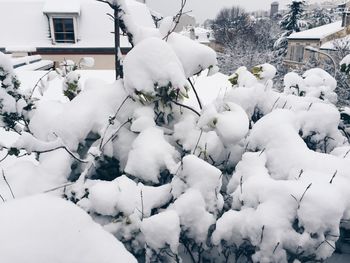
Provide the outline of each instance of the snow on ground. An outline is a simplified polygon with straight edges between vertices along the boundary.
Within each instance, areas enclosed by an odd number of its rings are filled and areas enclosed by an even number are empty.
[[[213,75],[216,69],[216,56],[214,52],[183,36],[173,33],[163,39],[147,36],[153,31],[143,31],[141,26],[130,21],[131,12],[125,12],[125,21],[134,33],[136,45],[124,60],[125,79],[114,81],[114,71],[75,71],[70,83],[65,83],[65,89],[76,88],[74,98],[67,99],[62,92],[62,79],[58,78],[48,81],[45,76],[33,94],[38,99],[28,125],[33,135],[24,133],[14,145],[30,153],[59,146],[63,149],[43,153],[37,158],[6,165],[0,191],[2,198],[9,201],[0,206],[4,212],[0,222],[5,234],[0,239],[14,238],[15,227],[23,236],[16,248],[28,252],[28,261],[41,262],[43,256],[58,258],[57,254],[74,246],[78,249],[64,255],[70,261],[96,262],[108,262],[117,259],[126,262],[134,260],[117,240],[93,223],[88,215],[71,203],[51,197],[36,194],[68,182],[71,177],[78,179],[72,187],[64,188],[60,193],[81,207],[137,255],[146,247],[146,261],[175,256],[182,245],[193,244],[192,249],[204,250],[209,255],[218,250],[230,254],[229,248],[250,247],[255,262],[287,262],[288,253],[321,261],[331,256],[338,238],[340,221],[350,219],[349,170],[349,143],[339,129],[340,113],[332,103],[336,103],[335,80],[321,69],[308,70],[302,77],[292,73],[286,76],[284,93],[273,90],[273,78],[277,70],[269,64],[258,65],[250,72],[243,66],[229,77],[219,73]],[[28,95],[44,72],[26,72],[17,70]],[[120,163],[119,171],[116,163],[109,164],[113,169],[111,181],[99,180],[99,170],[109,158]],[[49,247],[39,255],[28,249],[29,244],[35,246],[55,245],[56,251]],[[190,83],[186,80],[191,77],[202,104],[201,110]],[[3,250],[15,247],[4,240]],[[12,225],[11,216],[22,222]],[[46,241],[52,236],[57,236],[52,244]],[[12,133],[5,143],[17,138]],[[10,199],[33,195],[24,199],[10,201]],[[39,235],[33,243],[30,238],[33,234]],[[185,100],[189,88],[192,99]],[[195,110],[182,106],[179,102],[192,106]],[[4,252],[7,257],[12,256],[10,250]],[[198,76],[199,71],[209,69]]]
[[[136,263],[137,261],[124,247],[124,245],[104,230],[101,226],[94,222],[88,214],[70,202],[54,197],[47,195],[36,195],[34,196],[10,201],[0,205],[0,240],[1,244],[0,251],[0,258],[2,263],[19,263],[24,261],[28,263],[46,263],[75,262],[94,263],[99,262],[104,263],[115,262]]]

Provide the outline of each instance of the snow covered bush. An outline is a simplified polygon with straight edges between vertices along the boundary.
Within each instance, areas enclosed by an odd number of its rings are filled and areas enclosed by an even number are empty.
[[[341,59],[340,66],[341,72],[343,72],[347,74],[348,75],[349,75],[350,69],[350,55],[345,56],[342,60]]]
[[[22,93],[19,89],[20,83],[14,72],[10,59],[4,54],[0,51],[0,117],[1,115],[0,124],[1,126],[6,128],[18,132],[23,129],[23,126],[28,129],[27,124],[28,119],[27,112],[33,107],[31,98]]]
[[[28,114],[27,129],[20,130],[10,145],[1,145],[6,156],[12,151],[29,158],[8,161],[6,157],[0,161],[3,178],[0,183],[1,208],[5,216],[0,218],[5,252],[7,237],[18,238],[21,233],[23,248],[32,243],[34,235],[42,225],[46,230],[33,243],[43,247],[51,235],[58,253],[67,250],[67,245],[78,243],[80,249],[86,251],[87,262],[107,262],[118,260],[124,262],[254,262],[313,262],[325,260],[333,254],[341,232],[349,230],[350,210],[350,198],[348,188],[350,183],[349,142],[343,130],[339,129],[341,122],[339,110],[334,106],[336,81],[321,69],[311,69],[302,76],[292,73],[285,75],[285,92],[275,91],[273,79],[277,69],[269,64],[257,65],[250,71],[242,65],[231,77],[216,73],[216,54],[209,48],[170,32],[166,19],[160,30],[153,28],[144,28],[132,22],[130,7],[124,5],[126,28],[135,38],[134,47],[124,58],[124,78],[111,83],[90,79],[82,85],[79,78],[67,77],[72,72],[79,74],[72,65],[62,82],[72,79],[77,88],[70,100],[50,100],[43,96]],[[12,69],[9,65],[1,88],[5,90],[17,81]],[[10,217],[22,218],[16,213],[24,213],[23,221],[17,223],[23,231],[15,233]],[[30,262],[43,262],[39,255],[26,250]],[[47,254],[53,262],[60,262],[60,258],[48,248]],[[73,253],[62,259],[66,262],[75,260],[77,254]],[[1,56],[0,65],[6,63],[6,58]],[[21,254],[17,254],[14,262],[21,260]],[[199,99],[190,100],[196,92]],[[73,237],[66,244],[65,236]]]

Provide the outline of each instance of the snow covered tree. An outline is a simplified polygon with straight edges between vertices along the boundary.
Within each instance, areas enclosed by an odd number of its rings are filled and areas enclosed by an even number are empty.
[[[283,31],[278,40],[274,44],[276,52],[280,56],[285,56],[287,51],[288,42],[287,37],[294,32],[299,32],[306,28],[307,24],[304,18],[305,12],[304,14],[305,1],[293,0],[291,4],[288,5],[289,10],[288,10],[287,14],[283,16],[282,20],[280,22],[280,26]]]
[[[216,40],[220,42],[224,47],[224,52],[218,54],[219,64],[222,71],[228,74],[242,65],[245,65],[250,68],[258,64],[273,61],[272,50],[273,45],[279,33],[279,29],[277,24],[275,21],[268,19],[255,19],[254,17],[250,16],[242,9],[238,7],[232,7],[231,9],[227,8],[222,9],[212,24],[212,26]]]
[[[304,19],[305,13],[305,1],[303,0],[293,0],[291,4],[287,5],[289,9],[286,15],[284,15],[284,16],[280,22],[281,28],[284,30],[294,32],[299,32],[306,28],[307,23]]]
[[[322,26],[336,21],[337,17],[337,16],[332,10],[330,11],[326,9],[322,8],[317,8],[312,10],[306,14],[306,20],[308,21],[308,25],[310,29],[311,28]]]

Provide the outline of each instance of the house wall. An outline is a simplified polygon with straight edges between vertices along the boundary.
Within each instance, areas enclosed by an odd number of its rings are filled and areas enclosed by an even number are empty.
[[[81,58],[84,57],[93,57],[95,60],[95,64],[93,68],[94,69],[114,69],[115,62],[113,54],[81,54],[77,55],[71,54],[41,54],[42,58],[42,59],[46,59],[51,60],[58,63],[63,61],[66,59],[72,60],[77,63],[78,63]]]
[[[181,17],[179,22],[176,27],[174,31],[177,32],[178,32],[182,31],[185,27],[192,26],[192,27],[196,26],[196,22],[195,18],[186,14],[183,14]]]
[[[312,52],[305,50],[305,47],[310,46],[317,48],[321,47],[321,42],[318,40],[289,40],[288,43],[288,50],[287,54],[285,58],[285,62],[289,67],[291,64],[295,64],[295,66],[302,64],[306,61],[307,61],[313,56],[318,55],[313,52]]]
[[[318,59],[322,59],[324,56],[317,53],[305,50],[305,46],[311,46],[319,49],[321,45],[327,42],[337,39],[342,38],[350,34],[350,26],[348,26],[343,29],[320,40],[302,40],[304,39],[296,40],[288,40],[288,51],[284,61],[284,64],[289,68],[296,68],[302,66],[306,62],[311,59],[312,56],[314,56]],[[297,52],[302,52],[301,57],[296,54]]]
[[[326,42],[328,42],[335,39],[342,38],[350,34],[350,26],[347,27],[340,31],[330,35],[323,39],[321,41],[322,44]]]

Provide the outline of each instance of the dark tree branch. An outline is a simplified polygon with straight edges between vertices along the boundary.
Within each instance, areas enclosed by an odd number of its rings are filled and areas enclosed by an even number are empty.
[[[194,92],[198,103],[201,111],[202,109],[202,105],[200,99],[196,90],[194,86],[194,85],[190,79],[189,77],[188,80]]]
[[[200,117],[201,116],[200,113],[197,112],[197,111],[190,107],[186,105],[180,103],[173,100],[171,100],[171,102],[181,107],[183,107],[193,112]]]
[[[168,40],[168,38],[175,30],[180,21],[182,14],[183,16],[183,11],[186,4],[187,0],[181,0],[181,6],[179,11],[175,16],[173,20],[174,21],[174,25],[173,27],[167,34],[163,39],[164,40]]]

